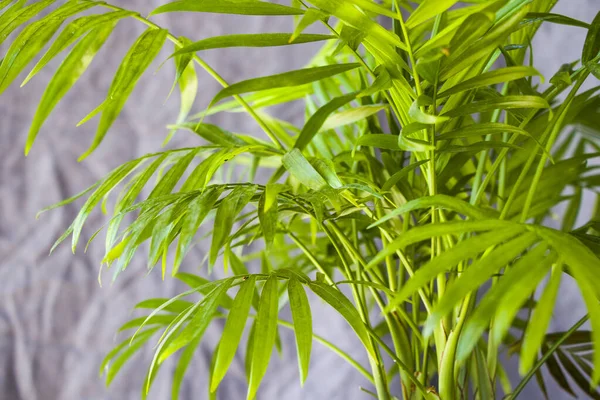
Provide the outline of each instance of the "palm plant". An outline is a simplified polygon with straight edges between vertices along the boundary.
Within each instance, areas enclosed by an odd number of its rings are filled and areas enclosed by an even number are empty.
[[[139,247],[148,243],[148,269],[159,264],[164,279],[168,272],[191,288],[170,299],[151,299],[136,305],[149,313],[122,326],[131,335],[107,355],[102,367],[108,383],[140,348],[152,341],[158,344],[141,391],[145,397],[163,361],[179,352],[172,393],[177,400],[184,374],[209,324],[217,318],[226,320],[211,366],[208,394],[213,399],[237,351],[245,347],[249,399],[255,398],[282,328],[294,330],[301,383],[307,378],[313,340],[324,344],[364,375],[366,391],[379,399],[514,399],[534,376],[547,397],[542,366],[567,393],[576,385],[591,398],[600,398],[596,386],[600,379],[600,175],[590,161],[600,154],[600,100],[597,86],[582,92],[583,83],[600,77],[600,14],[590,24],[550,12],[557,0],[381,0],[294,0],[288,5],[255,0],[180,0],[161,6],[147,17],[106,2],[86,0],[1,0],[0,43],[10,39],[0,67],[0,94],[50,42],[24,82],[73,45],[49,82],[33,120],[25,148],[26,155],[49,113],[82,75],[117,24],[126,19],[146,25],[117,70],[105,100],[80,123],[100,115],[96,135],[82,160],[100,145],[140,78],[168,41],[172,43],[182,111],[168,130],[167,142],[177,130],[188,130],[205,143],[195,147],[164,150],[124,163],[88,189],[50,208],[87,198],[78,215],[57,244],[71,236],[74,252],[90,212],[114,199],[106,231],[106,253],[102,263],[112,269],[114,278],[125,270]],[[282,46],[321,41],[324,45],[303,69],[229,84],[202,59],[202,51],[221,48]],[[175,35],[153,23],[151,15],[174,12],[293,16],[290,32],[219,36],[196,41]],[[542,23],[566,24],[588,30],[580,60],[570,60],[546,83],[533,66],[532,39]],[[354,330],[368,357],[368,367],[313,331],[308,291],[333,308]],[[589,312],[568,331],[547,333],[562,280],[575,280]],[[263,138],[227,131],[205,121],[211,114],[247,112],[264,132]],[[203,222],[212,226],[206,271],[179,272]],[[207,108],[192,116],[198,85],[198,66],[224,86]],[[305,106],[307,120],[300,128],[273,115],[272,108],[300,100]],[[499,358],[504,351],[518,355],[522,380],[513,387]],[[585,192],[596,195],[596,209],[581,209]],[[278,319],[280,309],[290,306],[292,321]],[[225,267],[218,279],[212,272],[216,265]],[[305,33],[314,24],[326,33]],[[558,205],[565,206],[561,219],[554,214]],[[241,340],[248,326],[248,340]]]

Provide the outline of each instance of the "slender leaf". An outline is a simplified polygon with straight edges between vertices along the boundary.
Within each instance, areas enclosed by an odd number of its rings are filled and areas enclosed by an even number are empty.
[[[72,2],[68,2],[52,12],[48,15],[40,20],[25,27],[21,33],[13,40],[0,66],[0,94],[4,92],[25,67],[42,49],[52,37],[66,19],[73,15],[88,9],[95,4],[91,2],[82,3]]]
[[[221,283],[208,294],[202,301],[200,306],[190,320],[187,325],[164,349],[159,356],[158,361],[160,364],[178,350],[201,338],[211,322],[223,296],[231,286],[232,280],[228,279]]]
[[[151,16],[158,14],[172,12],[193,12],[216,13],[228,14],[251,15],[303,15],[303,10],[297,8],[255,0],[204,0],[200,2],[193,0],[181,0],[160,6],[150,13]]]
[[[249,313],[255,289],[255,276],[250,275],[248,279],[241,284],[240,289],[235,298],[224,327],[220,342],[218,347],[215,364],[214,373],[211,379],[210,388],[210,392],[215,392],[220,383],[224,377],[236,353]]]
[[[262,290],[254,334],[250,377],[247,399],[254,399],[259,386],[267,370],[275,342],[277,334],[278,298],[278,279],[275,275],[271,275],[267,280]]]
[[[87,16],[81,17],[69,23],[52,43],[48,50],[37,63],[25,79],[22,85],[24,85],[40,71],[57,55],[78,39],[92,31],[103,32],[102,26],[107,25],[113,27],[121,19],[134,15],[134,12],[122,10],[124,11],[117,11],[104,14]]]
[[[523,232],[523,228],[519,225],[482,234],[461,242],[451,249],[443,253],[423,266],[416,272],[412,278],[408,280],[387,308],[388,312],[396,306],[402,303],[406,298],[414,293],[441,273],[447,272],[456,266],[460,262],[476,256],[490,247],[501,244],[506,240],[513,238]]]
[[[214,98],[210,104],[214,104],[227,97],[247,93],[277,88],[298,86],[328,78],[360,67],[359,63],[352,63],[348,64],[336,64],[309,68],[286,72],[270,76],[251,79],[233,84],[221,90]]]
[[[560,263],[553,267],[552,273],[549,281],[532,314],[525,333],[521,354],[519,370],[522,375],[526,374],[532,367],[536,360],[538,352],[544,340],[546,332],[549,327],[561,280],[562,272],[562,266]]]
[[[167,30],[150,28],[138,38],[125,57],[118,70],[112,83],[107,97],[100,107],[102,114],[96,135],[90,147],[80,158],[80,160],[84,159],[96,149],[120,113],[127,99],[135,87],[136,83],[143,73],[158,54],[162,47],[167,36]]]
[[[235,47],[272,47],[314,42],[335,39],[336,36],[319,34],[303,34],[296,36],[292,42],[290,40],[292,33],[263,33],[261,34],[242,34],[213,37],[192,43],[176,51],[172,56],[180,55],[204,50]]]
[[[438,94],[438,98],[442,98],[465,91],[478,88],[516,80],[526,77],[540,75],[540,73],[534,68],[526,66],[512,66],[486,72],[473,78],[469,79],[443,91]]]
[[[600,53],[600,11],[599,11],[592,22],[588,31],[585,41],[582,53],[582,57],[581,61],[584,65],[593,59],[595,59]]]
[[[503,110],[518,109],[541,109],[550,107],[547,101],[541,97],[535,96],[506,96],[475,102],[468,105],[463,105],[457,108],[444,112],[442,116],[451,117],[455,117],[468,115],[476,113],[480,113],[487,112],[499,109]]]
[[[410,16],[406,22],[407,27],[412,28],[430,19],[439,14],[441,14],[446,11],[459,1],[457,0],[424,0],[415,11],[410,14]]]
[[[214,264],[221,248],[227,241],[233,227],[234,222],[238,215],[248,203],[256,191],[256,186],[252,185],[250,186],[240,186],[231,191],[231,193],[222,200],[217,210],[214,225],[213,236],[210,251],[210,265]]]
[[[302,150],[311,142],[314,137],[321,129],[324,123],[333,112],[339,108],[349,103],[357,97],[357,93],[355,92],[335,98],[317,110],[306,123],[295,142],[294,147],[300,150]]]
[[[28,154],[43,124],[53,109],[64,96],[72,87],[85,71],[97,53],[114,29],[114,24],[107,24],[92,31],[74,47],[55,73],[45,90],[31,125],[25,147],[25,154]]]
[[[374,350],[369,338],[369,334],[365,325],[356,309],[352,304],[339,290],[328,285],[322,282],[314,281],[308,284],[309,288],[316,294],[331,306],[347,321],[363,344],[368,353],[373,357],[375,357]]]
[[[385,105],[368,105],[349,109],[330,115],[321,128],[322,131],[333,129],[350,124],[354,124],[374,115],[388,107]]]
[[[300,381],[303,385],[308,375],[312,343],[312,320],[309,302],[301,283],[296,278],[291,278],[288,284],[288,292],[295,333],[298,358],[298,363],[300,375]]]

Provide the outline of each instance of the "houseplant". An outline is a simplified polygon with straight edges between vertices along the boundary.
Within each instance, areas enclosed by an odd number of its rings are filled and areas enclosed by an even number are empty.
[[[160,151],[123,164],[87,190],[56,206],[87,198],[77,218],[56,244],[71,236],[74,251],[88,215],[108,198],[115,202],[106,230],[106,255],[102,261],[117,275],[124,271],[139,246],[148,243],[149,269],[155,266],[190,285],[190,290],[166,301],[149,300],[138,306],[152,310],[122,326],[131,336],[109,353],[102,367],[109,383],[125,362],[145,344],[158,343],[142,389],[144,397],[164,359],[178,356],[172,396],[176,399],[185,371],[208,325],[218,317],[226,320],[210,373],[209,395],[214,397],[236,351],[246,351],[249,399],[255,397],[282,327],[295,332],[300,380],[306,379],[314,337],[310,307],[332,306],[349,324],[369,355],[367,368],[336,347],[334,338],[317,338],[361,372],[376,399],[491,399],[500,393],[514,399],[532,378],[537,378],[541,393],[546,393],[542,367],[569,393],[574,385],[595,399],[600,373],[600,359],[593,350],[600,346],[599,210],[581,209],[583,192],[597,192],[599,176],[590,161],[599,155],[599,110],[597,88],[581,91],[583,83],[600,75],[600,15],[590,24],[551,13],[555,0],[526,0],[425,0],[420,2],[355,0],[301,0],[285,5],[253,0],[183,0],[164,5],[151,13],[183,12],[294,16],[289,33],[233,35],[195,41],[176,37],[139,14],[105,2],[44,0],[35,2],[0,0],[0,42],[11,38],[0,67],[0,93],[8,87],[39,53],[40,57],[25,82],[72,45],[41,99],[24,149],[27,154],[48,114],[86,69],[117,23],[133,20],[149,27],[134,43],[116,73],[107,97],[82,123],[99,114],[97,133],[82,160],[100,145],[140,77],[169,40],[176,47],[173,54],[181,96],[181,112],[167,132],[167,139],[177,130],[190,130],[206,142],[199,147]],[[280,46],[321,41],[325,44],[304,69],[228,84],[202,58],[202,51],[215,48]],[[588,31],[580,60],[570,60],[545,83],[533,67],[531,40],[541,23],[568,24]],[[546,333],[562,280],[575,280],[589,313],[566,332]],[[204,120],[213,113],[246,111],[266,134],[261,138],[226,131]],[[197,91],[196,68],[204,69],[224,87],[205,110],[194,116],[190,111]],[[202,223],[212,226],[207,266],[200,272],[185,268],[185,258]],[[308,119],[300,128],[278,118],[269,107],[304,100]],[[505,351],[518,355],[522,380],[511,386],[499,357]],[[206,278],[216,265],[225,267],[225,279]],[[292,321],[278,320],[279,308],[290,304]],[[557,205],[567,205],[559,224],[551,220]],[[326,34],[304,33],[312,25],[324,27]],[[307,291],[324,300],[309,305]],[[257,273],[248,260],[261,259]],[[391,383],[399,380],[401,389],[391,393]],[[249,341],[241,341],[245,329],[249,329]]]

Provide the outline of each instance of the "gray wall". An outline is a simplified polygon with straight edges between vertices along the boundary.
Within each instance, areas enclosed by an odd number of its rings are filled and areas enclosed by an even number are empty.
[[[102,239],[92,245],[87,253],[71,254],[68,244],[61,246],[50,257],[47,250],[71,221],[78,207],[70,206],[44,214],[37,222],[34,215],[42,208],[69,196],[90,185],[112,168],[133,157],[158,150],[165,135],[164,126],[177,115],[178,99],[174,96],[162,105],[170,88],[173,70],[170,66],[144,76],[123,113],[98,151],[80,165],[76,160],[92,141],[94,122],[76,129],[74,125],[100,102],[107,90],[112,74],[131,42],[127,38],[141,32],[142,27],[131,20],[122,23],[77,87],[59,106],[45,126],[29,157],[24,159],[22,151],[30,120],[46,83],[57,64],[53,64],[23,89],[13,86],[0,99],[0,400],[57,400],[136,399],[150,359],[149,352],[129,364],[108,390],[96,371],[104,354],[124,336],[114,336],[118,326],[129,318],[133,304],[149,297],[168,297],[184,289],[171,279],[161,282],[158,272],[146,276],[143,257],[138,257],[131,267],[111,286],[108,273],[102,288],[97,283],[98,267],[103,251]],[[369,397],[357,390],[364,380],[316,343],[309,378],[303,390],[299,389],[292,336],[283,332],[285,354],[274,358],[261,393],[263,399],[362,399]],[[263,50],[231,50],[207,53],[206,60],[232,82],[253,76],[270,74],[303,65],[314,49],[310,44],[293,49]],[[264,31],[283,32],[291,30],[289,19],[245,18],[173,14],[155,19],[175,32],[197,39],[221,34]],[[583,30],[546,24],[537,40],[536,65],[549,77],[563,63],[578,58],[584,37]],[[209,329],[182,391],[182,399],[206,399],[206,373],[210,352],[218,340],[221,326],[217,324]],[[315,303],[315,330],[362,358],[353,336],[337,317]],[[553,328],[564,328],[584,313],[576,293],[566,286],[558,305]],[[590,22],[599,7],[599,0],[562,0],[555,11]],[[243,359],[237,358],[221,392],[221,399],[243,398],[245,391]],[[167,363],[154,386],[150,399],[167,399],[170,394],[170,374],[173,364]],[[250,120],[223,115],[212,120],[238,131],[257,132]],[[200,73],[201,94],[196,108],[204,107],[218,88],[208,75]],[[153,0],[122,0],[122,6],[147,12],[165,1]],[[187,259],[186,268],[195,272],[204,254],[200,247]],[[175,140],[176,145],[193,145],[199,142],[182,132]],[[300,119],[301,109],[282,109],[282,118]],[[89,221],[98,228],[107,219],[95,213]],[[523,398],[536,399],[542,397],[532,388]],[[84,240],[94,231],[90,228],[85,231]],[[553,399],[563,398],[558,392]]]

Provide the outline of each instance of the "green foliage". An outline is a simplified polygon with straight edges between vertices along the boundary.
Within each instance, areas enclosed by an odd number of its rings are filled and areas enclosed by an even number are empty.
[[[596,388],[600,380],[600,174],[591,161],[600,155],[600,99],[596,80],[585,93],[579,88],[600,75],[600,13],[591,24],[552,13],[553,0],[422,1],[386,0],[297,0],[288,5],[256,0],[176,1],[159,7],[150,15],[174,12],[291,16],[289,33],[248,33],[195,40],[177,37],[132,10],[89,0],[0,1],[0,44],[12,35],[0,66],[1,94],[38,55],[42,56],[25,79],[26,83],[70,46],[74,45],[53,75],[36,111],[24,149],[27,154],[51,111],[81,77],[118,23],[133,21],[148,27],[135,41],[117,70],[106,98],[82,123],[101,112],[98,130],[84,158],[101,145],[138,82],[168,40],[174,44],[175,84],[180,90],[181,109],[166,133],[167,142],[177,130],[189,130],[202,145],[150,154],[123,164],[85,191],[49,209],[87,197],[76,218],[56,245],[71,236],[74,252],[91,211],[100,207],[112,216],[107,224],[105,264],[114,270],[114,278],[125,270],[142,244],[148,243],[148,270],[160,262],[163,279],[168,271],[191,288],[170,299],[151,299],[136,305],[151,312],[125,323],[120,330],[136,332],[109,353],[101,367],[109,384],[134,354],[160,332],[142,392],[145,398],[163,361],[178,356],[171,398],[177,399],[186,370],[210,323],[219,317],[227,320],[208,375],[213,399],[236,354],[245,347],[249,400],[257,395],[275,347],[280,348],[280,327],[294,330],[300,382],[310,379],[312,341],[324,344],[361,373],[380,399],[492,399],[501,393],[513,400],[534,376],[543,395],[548,396],[542,367],[566,393],[575,394],[574,385],[592,398],[600,398]],[[231,47],[274,47],[321,41],[322,47],[304,68],[229,84],[201,58],[202,51]],[[531,42],[541,23],[563,24],[587,30],[580,60],[569,60],[546,84],[529,62],[535,50]],[[326,333],[326,327],[313,326],[311,308],[327,303],[350,325],[369,358],[369,370],[315,331]],[[566,332],[547,333],[562,281],[575,281],[589,313]],[[210,226],[208,272],[223,264],[225,279],[206,278],[189,272],[184,258],[198,239],[201,226]],[[203,120],[213,114],[246,111],[264,132],[262,137],[227,131]],[[224,86],[207,109],[191,115],[198,90],[198,66]],[[271,107],[299,100],[305,102],[306,122],[300,127],[275,117]],[[519,355],[522,380],[513,388],[498,357],[503,351]],[[582,209],[583,194],[597,197],[596,211]],[[303,33],[312,24],[321,24],[329,34]],[[277,318],[282,306],[291,307],[291,322]],[[561,222],[555,223],[557,205],[566,206]],[[117,191],[115,208],[107,210],[107,198]],[[401,381],[400,393],[390,392],[395,378]],[[589,320],[590,330],[580,329]]]

